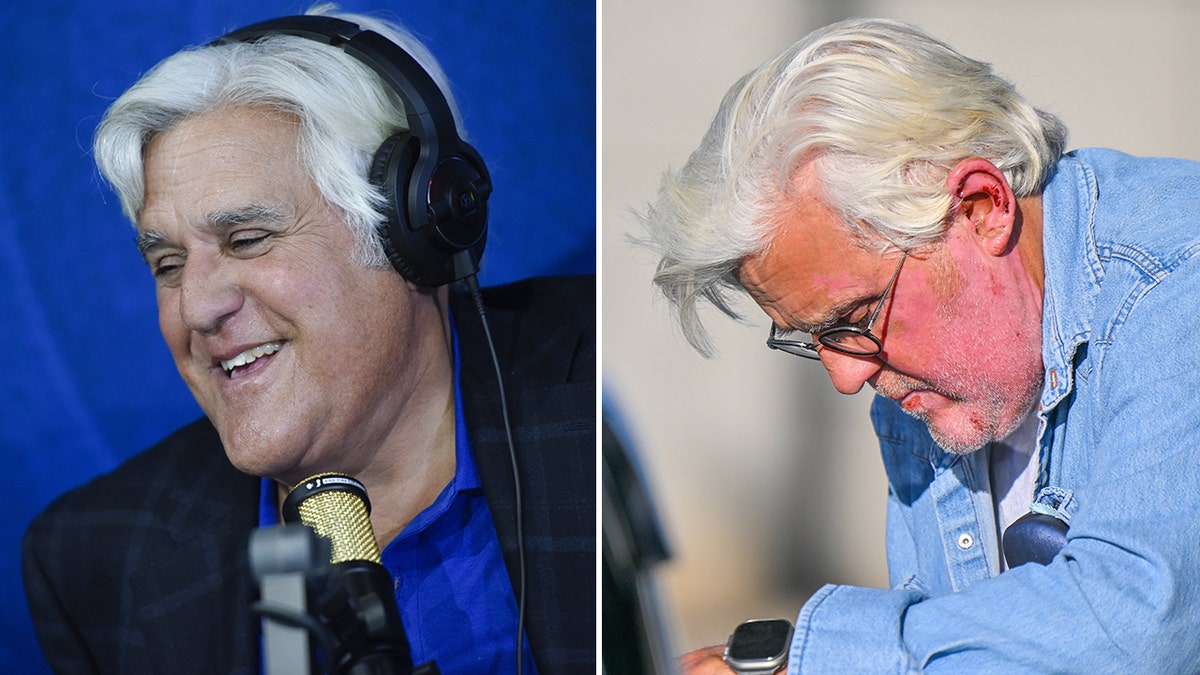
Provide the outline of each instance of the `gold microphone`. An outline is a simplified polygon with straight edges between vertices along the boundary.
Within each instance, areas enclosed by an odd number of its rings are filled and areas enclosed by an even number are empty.
[[[413,671],[409,645],[401,623],[390,573],[383,567],[379,550],[369,518],[370,505],[364,484],[350,476],[333,472],[314,476],[296,485],[284,500],[282,511],[285,522],[306,524],[332,543],[330,575],[316,602],[317,615],[335,636],[338,648],[335,653],[326,655],[330,674],[360,673],[410,675]]]
[[[365,487],[357,480],[344,474],[324,473],[312,477],[295,486],[284,501],[283,514],[286,522],[300,522],[313,528],[319,536],[328,538],[332,544],[331,562],[338,563],[353,560],[365,560],[382,565],[379,549],[369,518],[370,506]]]

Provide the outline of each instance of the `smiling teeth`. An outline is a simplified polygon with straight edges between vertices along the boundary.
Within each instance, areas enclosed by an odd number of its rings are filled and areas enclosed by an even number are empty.
[[[245,351],[231,359],[221,361],[221,366],[226,372],[230,372],[235,368],[249,364],[261,357],[267,355],[277,352],[281,347],[281,343],[267,343]]]

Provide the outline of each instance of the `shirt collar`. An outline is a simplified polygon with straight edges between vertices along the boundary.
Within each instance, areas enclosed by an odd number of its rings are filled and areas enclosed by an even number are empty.
[[[1095,243],[1096,209],[1098,197],[1098,182],[1095,174],[1084,159],[1071,152],[1060,159],[1054,175],[1043,192],[1043,249],[1045,274],[1042,329],[1043,333],[1042,352],[1046,375],[1041,402],[1042,410],[1049,410],[1059,403],[1071,390],[1072,365],[1078,348],[1089,339],[1092,329],[1090,320],[1094,313],[1097,291],[1103,272]]]

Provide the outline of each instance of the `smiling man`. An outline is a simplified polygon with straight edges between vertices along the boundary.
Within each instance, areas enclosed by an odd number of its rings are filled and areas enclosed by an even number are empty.
[[[698,309],[706,301],[734,317],[733,296],[745,292],[770,319],[767,347],[822,364],[838,392],[876,391],[872,414],[889,482],[887,543],[891,590],[826,585],[799,610],[794,633],[773,632],[776,643],[747,660],[741,644],[695,650],[681,660],[687,672],[770,672],[786,661],[788,672],[1193,672],[1200,668],[1200,551],[1200,461],[1200,398],[1196,397],[1195,313],[1187,309],[1200,293],[1200,234],[1193,222],[1200,205],[1200,165],[1189,161],[1136,158],[1106,149],[1065,152],[1066,130],[1056,118],[1033,107],[1003,78],[912,26],[884,20],[849,20],[815,32],[733,85],[702,144],[680,171],[667,174],[658,200],[645,215],[646,242],[662,255],[655,282],[677,311],[686,336],[702,354],[712,352]]]
[[[205,416],[115,470],[59,498],[31,527],[25,541],[24,568],[29,602],[45,655],[59,672],[260,672],[263,660],[247,546],[252,529],[278,523],[282,499],[292,487],[322,472],[350,474],[367,487],[371,521],[415,664],[434,662],[444,673],[570,673],[591,671],[595,661],[595,337],[594,282],[590,276],[532,279],[480,292],[473,279],[483,244],[488,177],[477,155],[460,137],[457,112],[435,61],[419,43],[395,26],[358,15],[316,16],[290,18],[167,58],[112,104],[96,134],[96,160],[137,229],[137,244],[155,280],[161,333]],[[428,199],[404,200],[424,183]],[[450,287],[461,278],[471,293]]]
[[[353,235],[303,170],[297,145],[299,124],[294,116],[243,105],[192,115],[146,144],[145,199],[137,224],[142,251],[157,284],[160,328],[183,378],[220,434],[230,461],[244,472],[271,477],[288,487],[337,465],[341,472],[364,477],[377,514],[376,530],[394,533],[437,496],[454,471],[452,370],[445,292],[405,284],[391,267],[366,267],[352,261]]]

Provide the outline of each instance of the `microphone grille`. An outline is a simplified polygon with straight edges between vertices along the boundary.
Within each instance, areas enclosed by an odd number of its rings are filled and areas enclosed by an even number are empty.
[[[381,565],[381,558],[369,517],[369,504],[364,486],[357,480],[342,474],[322,474],[312,477],[296,486],[285,499],[283,511],[285,520],[292,522],[296,520],[313,528],[319,536],[327,537],[332,543],[331,562],[338,563],[353,560],[366,560]]]

